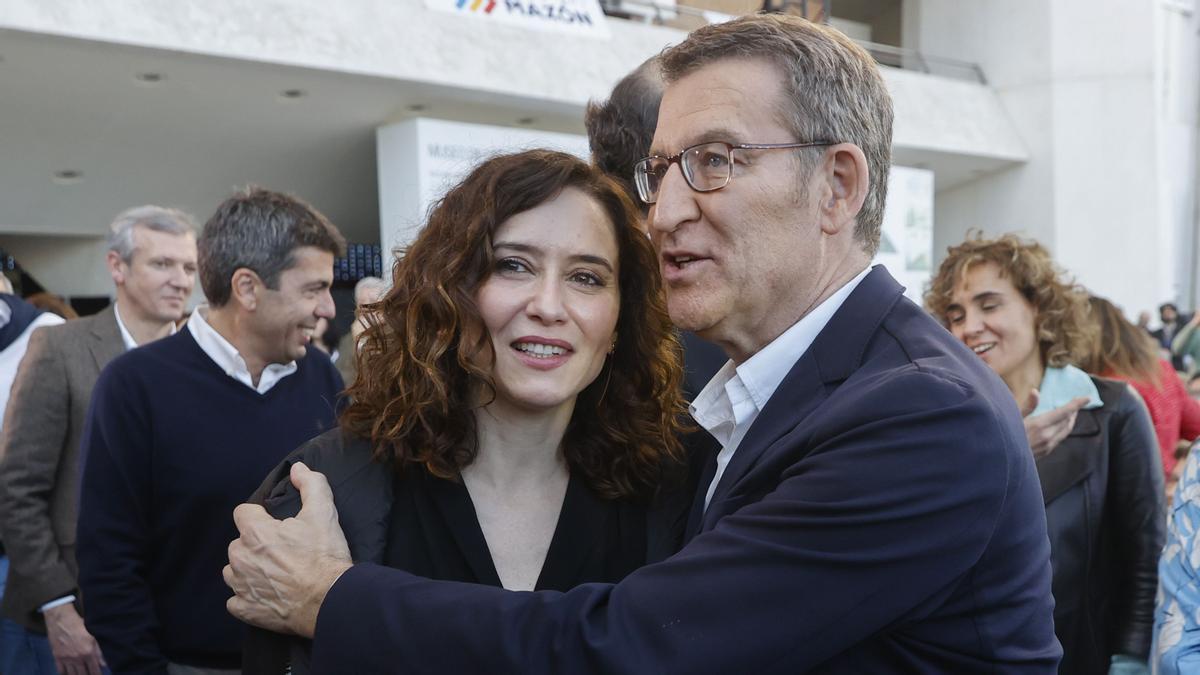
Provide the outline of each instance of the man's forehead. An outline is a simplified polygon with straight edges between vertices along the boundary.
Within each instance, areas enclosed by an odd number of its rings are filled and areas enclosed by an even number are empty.
[[[134,227],[132,234],[135,252],[147,252],[153,254],[161,252],[168,252],[187,254],[194,257],[196,249],[195,234],[189,231],[176,233],[154,230],[145,226],[139,225]]]
[[[742,60],[726,60],[702,67],[667,86],[660,107],[658,123],[652,144],[652,154],[673,154],[685,147],[705,141],[758,142],[778,126],[774,113],[777,108],[780,86],[773,69],[757,67],[747,72],[756,63]]]

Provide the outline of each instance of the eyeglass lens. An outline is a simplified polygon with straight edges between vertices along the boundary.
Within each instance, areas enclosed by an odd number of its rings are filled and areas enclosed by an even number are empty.
[[[730,148],[725,144],[714,142],[691,147],[684,150],[678,158],[685,178],[691,188],[701,192],[716,190],[728,184],[731,176]],[[635,179],[641,199],[647,203],[655,203],[664,177],[669,169],[672,159],[660,157],[652,157],[641,161],[635,167]]]

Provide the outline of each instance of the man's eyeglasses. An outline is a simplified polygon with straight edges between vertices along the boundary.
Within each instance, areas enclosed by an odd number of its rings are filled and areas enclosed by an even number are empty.
[[[697,192],[708,192],[724,188],[732,179],[733,153],[740,150],[756,150],[787,149],[834,145],[834,141],[819,141],[779,144],[732,144],[718,141],[702,143],[683,149],[679,154],[669,157],[651,156],[638,161],[634,166],[634,176],[639,195],[643,202],[650,204],[656,203],[662,182],[672,163],[679,163],[683,175],[688,185]]]

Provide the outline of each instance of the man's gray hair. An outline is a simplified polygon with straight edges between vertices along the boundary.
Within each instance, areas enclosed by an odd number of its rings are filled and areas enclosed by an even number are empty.
[[[360,279],[356,284],[354,290],[354,296],[356,305],[368,304],[376,302],[380,300],[388,289],[388,285],[382,278],[374,276],[368,276]],[[360,299],[366,294],[370,294],[365,301]]]
[[[189,215],[179,210],[151,205],[144,205],[125,210],[116,216],[110,225],[108,237],[108,250],[115,252],[126,263],[130,263],[135,247],[133,234],[135,227],[144,227],[150,230],[176,235],[195,234],[196,228],[194,221]]]
[[[781,122],[793,132],[796,142],[825,141],[854,143],[864,152],[870,173],[867,197],[857,217],[855,237],[870,256],[878,250],[891,158],[893,106],[882,77],[871,55],[839,31],[793,16],[772,14],[748,16],[698,29],[680,44],[665,50],[660,57],[665,81],[671,83],[715,62],[727,59],[760,59],[776,66],[782,80],[785,101],[777,113]],[[807,151],[800,155],[803,174],[813,171],[820,155]]]

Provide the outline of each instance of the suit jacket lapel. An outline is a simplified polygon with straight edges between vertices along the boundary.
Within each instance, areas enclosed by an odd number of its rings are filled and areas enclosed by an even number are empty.
[[[860,283],[821,331],[811,346],[799,359],[768,401],[737,448],[719,482],[704,518],[704,530],[710,527],[724,514],[717,506],[719,501],[731,495],[738,481],[749,472],[765,452],[778,440],[793,429],[820,405],[837,384],[849,377],[859,366],[871,338],[875,335],[887,314],[903,294],[903,289],[882,266],[876,266]]]
[[[1099,436],[1101,429],[1099,417],[1100,410],[1081,410],[1077,416],[1075,425],[1067,437],[1047,455],[1041,457],[1036,460],[1038,474],[1043,493],[1044,502],[1047,506],[1056,498],[1069,490],[1090,474],[1097,466],[1096,455],[1099,450]]]
[[[793,428],[824,400],[825,394],[816,359],[810,349],[795,365],[761,411],[738,446],[718,483],[704,518],[704,529],[708,529],[724,514],[717,505],[724,499],[730,496],[737,481],[748,472],[768,448]],[[704,492],[709,487],[706,481],[699,489]]]
[[[693,462],[699,463],[701,467],[684,533],[684,544],[699,532],[705,511],[705,498],[711,482],[715,475],[717,463],[717,455],[721,448],[719,442],[705,430],[700,429],[690,435],[687,442],[695,446],[695,451],[689,453]]]
[[[88,347],[93,357],[98,372],[104,368],[107,364],[125,351],[124,343],[116,319],[114,304],[97,314],[92,319],[91,334],[93,339],[89,343]]]

